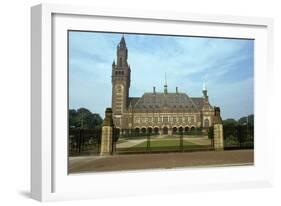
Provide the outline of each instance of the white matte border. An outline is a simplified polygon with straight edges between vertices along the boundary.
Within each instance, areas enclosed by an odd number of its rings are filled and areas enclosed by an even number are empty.
[[[271,33],[272,23],[267,19],[183,14],[168,14],[127,11],[120,11],[52,5],[43,5],[40,9],[42,13],[41,29],[42,33],[41,47],[42,57],[41,71],[42,85],[41,124],[45,129],[45,133],[41,130],[41,141],[40,145],[42,158],[40,164],[41,169],[37,171],[32,161],[33,174],[40,172],[41,176],[41,191],[34,191],[33,197],[40,200],[73,199],[157,193],[192,191],[204,191],[214,189],[238,188],[270,185],[272,178],[272,137],[269,132],[267,123],[270,116],[267,112],[269,98],[264,98],[268,93],[272,73],[270,72],[272,64],[270,55],[272,47]],[[255,166],[240,167],[184,169],[141,171],[130,172],[96,173],[81,175],[67,175],[66,126],[67,103],[66,82],[67,78],[66,71],[67,66],[66,39],[65,33],[67,29],[103,31],[111,31],[145,33],[180,34],[207,36],[250,38],[255,38],[255,141]],[[175,29],[172,33],[164,27],[168,25]],[[131,18],[102,17],[100,16],[112,16],[135,17]],[[53,34],[53,50],[51,50],[51,34]],[[48,111],[52,111],[53,116],[51,121]],[[113,21],[118,21],[118,28],[114,26]],[[72,14],[80,14],[89,16],[78,16]],[[53,100],[51,101],[50,93],[52,93]],[[157,30],[153,29],[156,23]],[[33,182],[40,179],[38,176]],[[262,137],[266,136],[266,142]],[[42,147],[43,142],[47,143]],[[168,17],[169,21],[164,21]],[[33,150],[36,145],[32,145]],[[52,59],[53,71],[51,66]],[[178,21],[170,21],[173,19]]]

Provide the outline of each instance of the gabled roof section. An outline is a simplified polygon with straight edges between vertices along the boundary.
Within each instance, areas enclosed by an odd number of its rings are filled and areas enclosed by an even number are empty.
[[[140,98],[138,97],[130,97],[129,100],[129,106],[130,106],[134,108],[135,106],[135,105]]]
[[[199,111],[197,106],[187,94],[183,93],[144,93],[142,97],[137,100],[133,107],[134,110],[151,110],[160,109],[179,110],[188,110],[192,112],[197,112]],[[136,100],[136,99],[132,101],[132,102]]]
[[[193,97],[191,98],[192,100],[199,110],[201,110],[203,108],[204,104],[204,98],[202,97]]]

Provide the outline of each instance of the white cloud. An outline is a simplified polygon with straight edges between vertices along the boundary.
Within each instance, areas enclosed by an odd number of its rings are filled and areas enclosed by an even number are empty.
[[[191,96],[201,96],[201,91],[203,79],[206,78],[210,92],[210,98],[213,99],[215,104],[222,105],[223,110],[227,116],[241,113],[236,109],[241,102],[245,102],[245,104],[243,112],[252,111],[253,103],[245,101],[253,96],[251,84],[247,82],[249,78],[247,71],[253,70],[252,66],[248,66],[240,65],[247,61],[252,61],[253,51],[251,42],[244,40],[239,40],[207,38],[165,37],[145,36],[125,35],[129,54],[129,63],[132,69],[130,96],[140,96],[145,92],[152,91],[152,87],[156,86],[157,91],[163,91],[165,72],[167,73],[168,87],[169,91],[174,91],[177,85],[181,91],[186,92]],[[74,108],[80,105],[86,105],[90,109],[96,110],[103,114],[104,108],[111,105],[111,67],[112,61],[116,56],[116,47],[121,35],[117,34],[87,33],[82,32],[71,36],[71,50],[73,55],[71,56],[70,73],[71,80],[70,84],[71,102]],[[241,66],[246,69],[241,71]]]

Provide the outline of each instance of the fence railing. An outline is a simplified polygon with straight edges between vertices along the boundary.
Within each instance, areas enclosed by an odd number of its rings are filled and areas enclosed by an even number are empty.
[[[224,148],[227,149],[253,149],[254,147],[254,128],[252,125],[248,125],[246,124],[244,125],[224,125],[223,130],[224,128]]]
[[[214,149],[213,136],[213,128],[211,127],[208,132],[209,139],[202,140],[205,144],[199,144],[189,141],[190,137],[190,134],[199,136],[203,132],[199,131],[195,134],[194,133],[178,132],[172,135],[159,135],[159,133],[149,132],[143,133],[137,132],[134,130],[124,130],[114,129],[113,134],[113,140],[112,149],[113,153],[118,154],[143,153],[168,152],[180,152],[195,151],[212,150]],[[89,129],[71,128],[69,131],[69,156],[86,155],[98,155],[100,152],[102,129]],[[224,125],[224,149],[243,149],[254,148],[254,127],[247,125]]]
[[[185,132],[178,132],[172,135],[160,135],[156,133],[150,132],[141,133],[137,131],[133,130],[119,130],[119,135],[116,139],[114,148],[114,153],[119,154],[147,153],[154,153],[175,152],[179,152],[209,150],[213,150],[213,144],[211,140],[204,140],[207,142],[204,144],[196,144],[188,140],[190,139]]]
[[[150,136],[155,136],[160,135],[160,131],[155,132],[155,131],[151,130],[153,131],[145,130],[147,131],[143,132],[140,130],[139,131],[134,129],[121,129],[123,130],[116,129],[120,135],[120,137],[126,138],[126,137],[128,138],[133,137],[131,138],[141,137],[145,137],[149,135]],[[185,131],[170,131],[168,134],[168,130],[166,134],[166,135],[170,134],[173,135],[202,135],[206,134],[201,130],[203,129],[199,128],[197,129]]]
[[[82,155],[99,154],[100,150],[101,136],[101,129],[86,129],[74,128],[70,128],[69,131],[69,156]]]

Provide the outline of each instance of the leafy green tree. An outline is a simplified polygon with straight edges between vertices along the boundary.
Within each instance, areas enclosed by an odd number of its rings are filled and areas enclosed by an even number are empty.
[[[242,117],[237,121],[233,119],[228,119],[223,121],[224,135],[225,145],[231,146],[238,145],[241,147],[245,146],[252,147],[253,147],[254,137],[254,116],[252,113],[251,115]]]
[[[242,125],[246,125],[247,124],[253,126],[254,124],[254,116],[252,113],[251,115],[243,117],[241,117],[238,121],[239,124]]]
[[[233,126],[238,124],[238,123],[235,119],[229,118],[230,119],[223,120],[223,125],[233,125]]]
[[[248,116],[248,121],[249,125],[254,126],[254,115],[252,114]]]
[[[240,125],[244,125],[247,124],[247,117],[241,117],[238,121]]]
[[[102,123],[102,119],[99,114],[95,113],[91,113],[91,111],[85,108],[80,108],[76,110],[74,109],[70,109],[69,112],[69,127],[72,128],[77,128],[92,129],[101,127]]]
[[[69,126],[73,128],[77,127],[76,117],[77,115],[77,111],[74,109],[70,109],[69,112]]]

